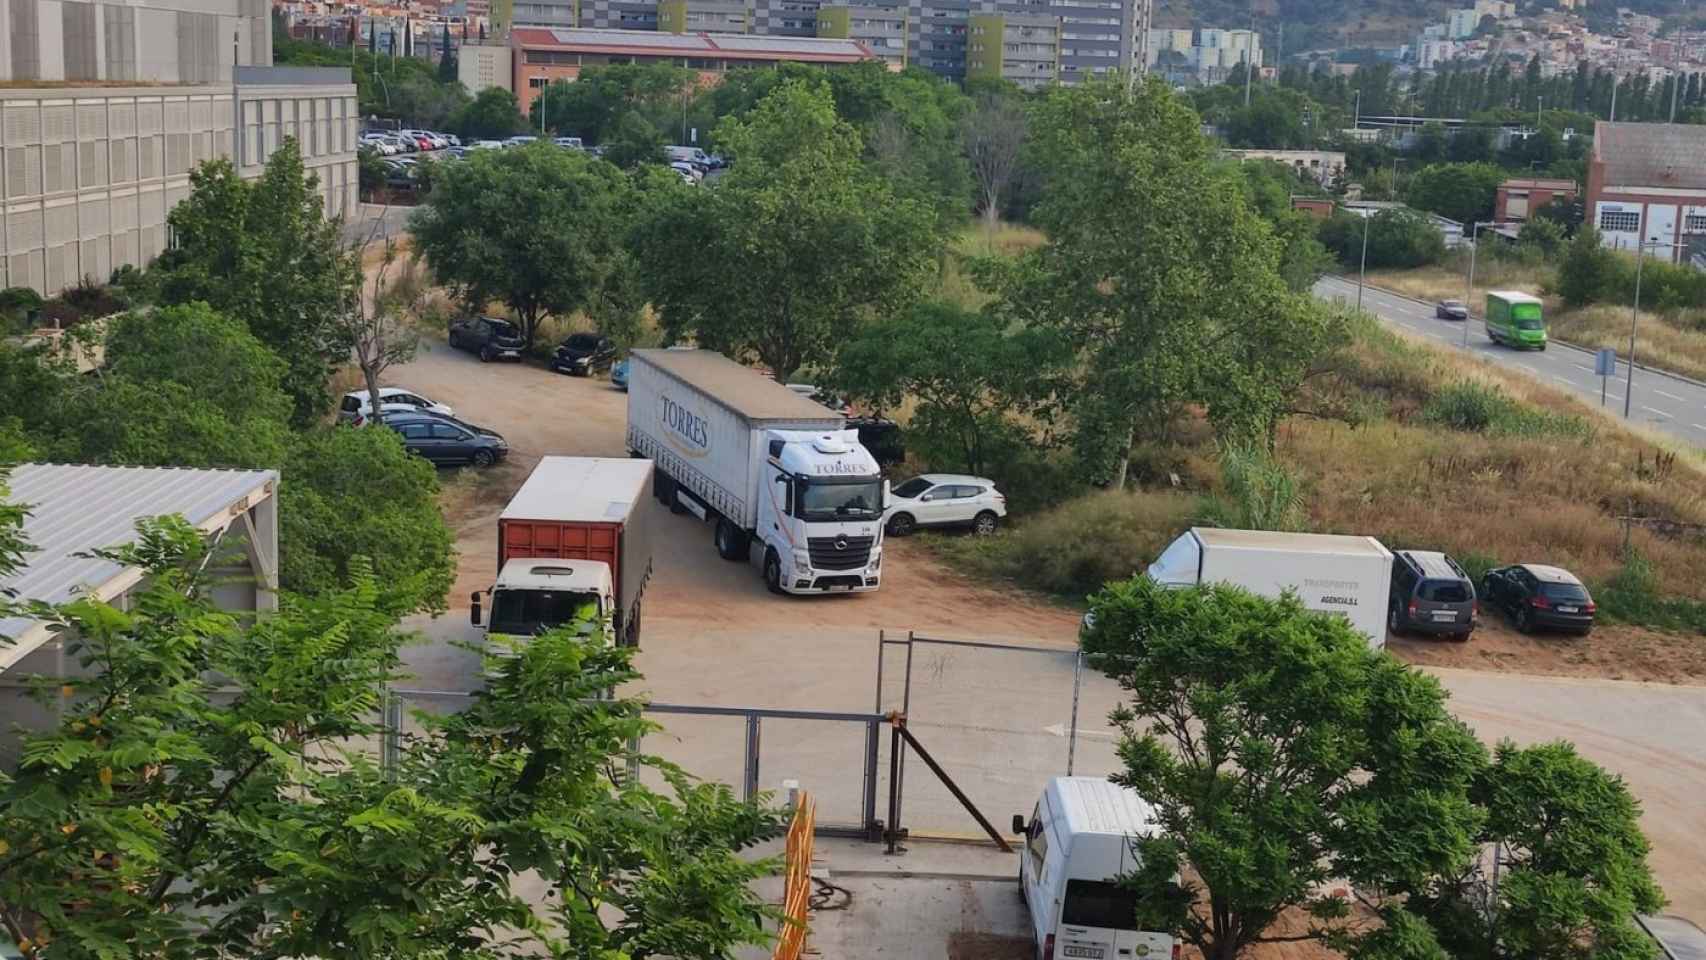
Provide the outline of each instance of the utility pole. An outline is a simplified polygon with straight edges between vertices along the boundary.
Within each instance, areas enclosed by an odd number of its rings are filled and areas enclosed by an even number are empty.
[[[1257,41],[1254,0],[1252,0],[1251,9],[1251,24],[1250,35],[1245,48],[1245,64],[1246,78],[1244,102],[1245,109],[1250,106],[1251,99],[1252,77],[1255,66],[1254,55]]]
[[[1669,112],[1669,116],[1667,122],[1674,123],[1675,119],[1678,100],[1678,89],[1682,82],[1682,73],[1673,69],[1671,81],[1672,89],[1672,94]]]
[[[1537,97],[1537,117],[1536,130],[1538,134],[1542,124],[1544,96],[1542,95]]]
[[[1478,230],[1481,223],[1477,221],[1472,225],[1471,240],[1471,254],[1466,291],[1465,306],[1466,316],[1464,322],[1462,345],[1467,350],[1469,331],[1469,324],[1473,314],[1473,285],[1478,247]]]
[[[240,40],[240,31],[233,31],[232,91],[233,99],[233,155],[239,175],[243,165],[243,140],[242,111],[238,78],[238,71]]]
[[[1362,311],[1363,293],[1366,270],[1366,257],[1368,244],[1369,228],[1374,213],[1373,209],[1365,208],[1364,213],[1364,228],[1362,240],[1357,293],[1357,311]]]
[[[1609,113],[1608,122],[1615,123],[1617,95],[1620,84],[1620,76],[1613,70],[1613,87]]]

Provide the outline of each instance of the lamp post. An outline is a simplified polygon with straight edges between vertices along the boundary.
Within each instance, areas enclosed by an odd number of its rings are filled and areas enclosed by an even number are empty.
[[[1466,314],[1464,323],[1462,343],[1463,349],[1467,349],[1470,321],[1472,317],[1474,300],[1473,293],[1473,284],[1478,248],[1478,230],[1482,223],[1478,221],[1471,224],[1471,259],[1469,267],[1465,301],[1465,310]]]
[[[1357,309],[1360,313],[1362,307],[1366,268],[1366,260],[1370,222],[1372,221],[1374,211],[1370,209],[1365,209],[1363,234],[1361,248],[1361,259],[1359,269],[1359,275],[1357,291]]]
[[[1392,200],[1397,201],[1399,197],[1397,175],[1398,165],[1406,160],[1406,158],[1398,157],[1394,157],[1393,161],[1391,182],[1392,186]]]
[[[1637,270],[1632,308],[1629,351],[1625,390],[1625,402],[1624,415],[1626,420],[1630,416],[1632,400],[1632,384],[1635,361],[1636,340],[1644,251],[1649,247],[1658,247],[1677,248],[1679,243],[1654,240],[1638,242],[1637,249]]]
[[[1361,90],[1359,89],[1354,92],[1354,106],[1353,129],[1360,130],[1360,102]]]

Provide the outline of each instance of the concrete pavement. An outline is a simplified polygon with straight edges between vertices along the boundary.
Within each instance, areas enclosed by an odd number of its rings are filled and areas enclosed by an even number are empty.
[[[1468,350],[1473,357],[1525,372],[1539,382],[1564,390],[1591,406],[1601,404],[1601,378],[1595,375],[1593,354],[1555,341],[1547,351],[1518,351],[1490,343],[1480,319],[1467,322]],[[1637,367],[1634,372],[1634,391],[1630,408],[1630,420],[1693,445],[1706,445],[1706,385],[1654,370]],[[1447,347],[1462,349],[1466,323],[1436,319],[1433,306],[1365,285],[1363,307],[1393,325]],[[1605,386],[1605,409],[1622,414],[1629,359],[1620,352],[1616,374]],[[1325,276],[1315,287],[1317,297],[1356,304],[1357,281]]]

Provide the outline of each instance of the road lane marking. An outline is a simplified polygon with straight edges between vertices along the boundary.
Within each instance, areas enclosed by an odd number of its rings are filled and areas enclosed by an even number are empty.
[[[1695,429],[1706,433],[1706,426],[1698,423],[1694,423],[1689,425]]]
[[[1672,416],[1664,411],[1658,410],[1649,406],[1641,405],[1641,409],[1657,415],[1662,416],[1668,419]]]
[[[1686,398],[1675,395],[1660,389],[1655,388],[1654,393],[1679,402],[1686,402]]]
[[[1574,386],[1578,385],[1568,377],[1552,373],[1551,378],[1556,381]]]

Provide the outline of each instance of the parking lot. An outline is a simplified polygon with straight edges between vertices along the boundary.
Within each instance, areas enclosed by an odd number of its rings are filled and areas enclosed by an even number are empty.
[[[971,582],[936,562],[918,541],[890,541],[882,591],[866,595],[789,599],[768,595],[755,571],[717,559],[708,531],[688,516],[666,516],[661,522],[654,577],[645,599],[645,633],[638,661],[651,699],[674,703],[867,712],[876,704],[877,630],[1073,649],[1078,613],[1021,593]],[[1678,914],[1706,919],[1706,819],[1699,800],[1706,790],[1706,687],[1430,667],[1452,692],[1458,713],[1486,739],[1574,740],[1584,753],[1626,778],[1644,805],[1644,826],[1655,847],[1653,864]],[[450,614],[417,624],[432,642],[410,651],[418,687],[466,689],[476,669],[468,654],[444,645],[444,640],[473,638],[466,617],[467,592],[487,586],[495,571],[495,516],[537,458],[545,454],[622,456],[626,398],[603,381],[576,379],[518,365],[488,365],[438,344],[388,378],[455,407],[459,416],[506,434],[514,450],[510,461],[476,478],[447,479],[447,503],[462,556]],[[997,824],[1032,804],[1044,776],[1064,771],[1064,741],[1053,729],[1070,711],[1057,692],[1070,690],[1070,657],[1016,661],[1003,653],[956,652],[944,662],[915,664],[915,709],[921,737]],[[804,779],[830,811],[857,809],[862,733],[767,723],[762,783],[773,788],[783,777]],[[737,722],[674,724],[678,755],[697,773],[737,782],[742,748]],[[1112,761],[1112,741],[1103,719],[1119,692],[1109,680],[1085,673],[1076,773],[1105,773]],[[954,820],[966,835],[977,831],[946,794],[930,799],[929,773],[919,764],[907,769],[909,824]],[[1457,663],[1481,663],[1481,635],[1461,652]],[[1485,659],[1496,670],[1521,670],[1521,659]],[[1616,642],[1596,631],[1597,646]]]

